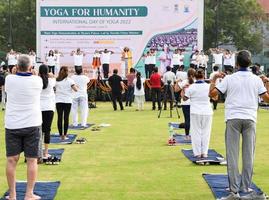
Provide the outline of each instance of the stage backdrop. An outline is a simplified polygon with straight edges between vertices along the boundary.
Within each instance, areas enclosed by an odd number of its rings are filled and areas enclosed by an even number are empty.
[[[126,46],[131,49],[133,58],[133,66],[144,74],[144,64],[143,55],[151,46],[159,50],[158,55],[159,55],[164,45],[168,45],[172,50],[176,48],[184,49],[185,58],[184,62],[187,66],[189,61],[189,56],[194,49],[202,49],[203,43],[203,22],[204,0],[129,0],[128,1],[116,0],[37,0],[37,54],[41,61],[45,61],[45,55],[51,49],[56,49],[63,53],[61,60],[61,65],[73,66],[73,59],[70,55],[71,51],[79,47],[86,55],[83,62],[84,68],[89,75],[92,73],[91,66],[92,57],[95,50],[102,50],[106,48],[115,52],[111,57],[111,64],[110,71],[114,68],[118,68],[122,65],[121,56],[122,49]],[[160,66],[159,61],[156,66]]]

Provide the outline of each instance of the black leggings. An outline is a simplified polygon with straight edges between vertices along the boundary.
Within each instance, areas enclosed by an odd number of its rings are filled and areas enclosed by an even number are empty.
[[[49,72],[53,72],[51,73],[55,74],[55,66],[48,66],[49,70]]]
[[[53,119],[54,113],[53,111],[42,111],[42,132],[44,135],[44,142],[45,144],[49,144],[50,142],[50,135],[51,127]]]
[[[59,133],[62,137],[63,134],[66,136],[67,134],[69,123],[69,116],[71,108],[72,103],[56,103],[56,108],[58,116],[57,124]],[[63,117],[64,118],[64,133],[63,131]]]
[[[185,123],[185,127],[184,125],[185,131],[185,135],[189,135],[190,127],[190,105],[182,105],[182,110],[184,115]]]

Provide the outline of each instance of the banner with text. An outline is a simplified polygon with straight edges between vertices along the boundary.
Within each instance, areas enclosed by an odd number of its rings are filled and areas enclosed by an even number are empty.
[[[94,51],[107,49],[115,52],[111,56],[110,71],[115,68],[119,68],[123,65],[122,54],[124,47],[128,47],[132,53],[132,66],[144,73],[144,61],[143,56],[150,48],[154,48],[158,50],[158,57],[164,46],[168,46],[172,50],[177,48],[184,49],[185,53],[189,55],[194,49],[202,49],[203,43],[203,0],[168,0],[164,1],[142,0],[127,0],[129,1],[116,0],[37,0],[37,53],[41,60],[45,62],[45,58],[49,50],[57,50],[63,54],[61,58],[61,65],[74,66],[74,60],[70,53],[79,47],[85,54],[83,61],[83,66],[87,73],[91,76],[92,70],[92,62]],[[158,67],[161,62],[157,62]]]

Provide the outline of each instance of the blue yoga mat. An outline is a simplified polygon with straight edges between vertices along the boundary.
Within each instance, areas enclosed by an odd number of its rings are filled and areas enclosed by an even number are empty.
[[[72,144],[75,140],[77,136],[78,135],[73,134],[69,134],[67,135],[68,139],[66,140],[61,140],[61,139],[60,135],[56,134],[52,134],[51,137],[50,143],[53,144]]]
[[[202,174],[203,177],[209,186],[216,199],[221,199],[219,198],[227,196],[229,195],[229,191],[226,190],[229,188],[228,177],[227,175],[219,174]],[[259,194],[260,193],[262,192],[260,188],[259,188],[253,183],[252,182],[251,189],[252,189]],[[240,193],[240,196],[246,195],[244,193]]]
[[[169,128],[171,126],[175,129],[185,128],[183,126],[184,124],[183,123],[173,122],[169,122],[168,125]]]
[[[69,129],[76,130],[81,130],[82,129],[83,130],[89,128],[95,124],[91,124],[87,123],[86,126],[87,127],[82,127],[81,124],[78,124],[78,126],[69,126]]]
[[[186,140],[185,136],[186,138],[186,136],[182,134],[174,134],[173,137],[176,141],[177,144],[191,144],[191,140]]]
[[[55,198],[57,191],[58,187],[60,186],[60,182],[58,181],[56,182],[38,182],[35,184],[34,193],[35,194],[42,197],[40,198],[43,200],[52,200]],[[16,184],[17,200],[24,200],[25,193],[26,189],[26,182],[17,182]],[[1,200],[5,200],[5,197],[9,195],[9,194],[7,191],[2,198],[1,199]]]
[[[213,164],[225,165],[226,163],[226,162],[223,156],[215,151],[216,150],[210,149],[208,151],[208,158],[203,158],[197,159],[199,158],[194,157],[193,152],[191,149],[182,149],[182,152],[188,159],[194,163],[198,164],[202,163]]]
[[[62,159],[62,155],[64,151],[64,149],[62,148],[60,149],[49,149],[48,152],[51,156],[56,157],[61,160]]]

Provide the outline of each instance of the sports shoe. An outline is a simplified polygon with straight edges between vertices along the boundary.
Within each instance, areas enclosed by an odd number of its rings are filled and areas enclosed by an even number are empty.
[[[239,193],[235,193],[231,192],[228,196],[220,198],[219,200],[239,200],[240,198],[240,197]]]
[[[267,199],[266,195],[262,192],[263,193],[258,194],[254,191],[244,196],[240,197],[240,200],[265,200]]]

